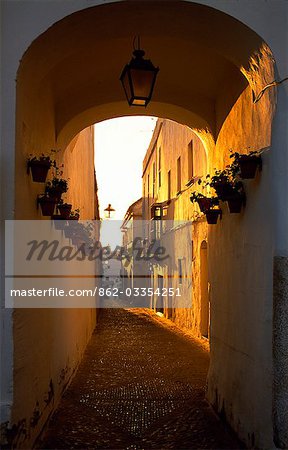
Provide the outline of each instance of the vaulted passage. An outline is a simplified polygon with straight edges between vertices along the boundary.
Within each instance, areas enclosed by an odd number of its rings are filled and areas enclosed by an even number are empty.
[[[196,150],[201,147],[205,169],[186,180],[181,192],[181,160],[184,170],[193,168],[185,146],[185,158],[180,158],[180,145],[168,152],[178,169],[163,165],[164,146],[151,140],[151,154],[155,151],[159,159],[147,172],[146,187],[161,187],[163,198],[152,198],[172,210],[186,196],[187,218],[192,220],[189,189],[198,178],[230,164],[230,150],[244,154],[250,151],[261,153],[263,165],[261,176],[244,182],[247,201],[244,214],[230,217],[226,205],[219,225],[205,228],[205,233],[194,233],[193,243],[188,235],[181,252],[191,249],[200,266],[195,272],[200,293],[197,297],[199,317],[178,312],[169,316],[179,326],[187,327],[193,319],[201,336],[211,342],[210,366],[208,371],[208,355],[202,347],[163,319],[168,328],[162,327],[151,314],[119,311],[100,311],[96,308],[17,308],[3,318],[5,358],[3,391],[5,446],[31,449],[60,402],[60,406],[42,448],[163,448],[198,448],[239,448],[240,444],[227,434],[204,399],[207,379],[207,400],[249,447],[271,448],[277,440],[286,449],[287,435],[287,387],[281,373],[287,372],[286,335],[282,326],[282,285],[279,296],[280,310],[273,311],[273,273],[273,257],[288,246],[286,220],[287,157],[282,154],[287,147],[287,137],[283,129],[287,98],[279,96],[281,109],[276,105],[276,90],[270,83],[276,78],[275,61],[279,56],[269,48],[276,40],[261,35],[268,16],[273,17],[274,8],[259,0],[260,10],[251,2],[252,20],[242,20],[238,0],[220,2],[222,11],[215,9],[215,0],[204,0],[209,6],[189,1],[168,0],[134,1],[79,0],[84,9],[73,7],[62,16],[52,15],[45,26],[30,34],[27,26],[26,51],[20,55],[13,71],[8,63],[9,80],[13,78],[13,104],[8,113],[3,135],[8,164],[3,171],[3,197],[14,220],[48,221],[37,208],[45,187],[33,182],[27,172],[27,157],[45,155],[56,149],[56,165],[63,168],[70,187],[66,199],[76,209],[81,208],[81,220],[98,219],[97,181],[94,170],[94,125],[106,119],[140,114],[175,121],[195,133]],[[146,109],[130,108],[127,104],[119,79],[123,67],[131,57],[133,38],[139,35],[147,57],[160,68],[152,100]],[[33,11],[40,2],[8,2],[11,16]],[[272,357],[275,344],[271,335],[279,329],[280,349],[276,356],[276,383]],[[96,331],[75,380],[74,375],[96,324]],[[286,260],[278,260],[276,285],[282,283],[282,266]],[[58,10],[59,0],[43,0],[48,8]],[[182,284],[183,255],[179,256],[177,266]],[[5,48],[10,57],[14,50],[13,42]],[[171,185],[177,180],[178,189],[171,196]],[[159,271],[156,282],[163,286],[163,275]],[[223,5],[235,3],[235,13]],[[63,275],[64,285],[68,288],[71,281]],[[202,228],[203,216],[194,219]],[[166,309],[158,302],[158,314]],[[273,122],[277,106],[277,127]],[[252,101],[261,92],[258,103]],[[11,258],[17,264],[17,253]],[[103,275],[99,265],[97,275]],[[73,381],[66,395],[65,389]]]
[[[42,449],[67,449],[71,448],[146,449],[172,448],[183,449],[235,449],[243,448],[240,442],[226,430],[204,398],[209,356],[203,342],[185,334],[168,320],[159,321],[153,313],[143,309],[138,310],[104,309],[101,314],[101,318],[78,371],[52,419],[47,433],[41,445]]]

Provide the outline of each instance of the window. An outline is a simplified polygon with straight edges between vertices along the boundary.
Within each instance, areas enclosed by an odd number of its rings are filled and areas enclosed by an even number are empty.
[[[167,197],[169,201],[171,198],[171,170],[168,171],[167,184],[167,190],[168,188]]]
[[[193,141],[191,140],[188,145],[188,181],[189,181],[193,178],[194,174],[194,169],[193,152]]]
[[[180,156],[177,160],[177,194],[180,194],[181,190],[182,183],[181,182],[181,158]]]
[[[156,240],[160,239],[162,234],[163,230],[162,226],[163,224],[162,220],[163,212],[162,206],[158,204],[154,204],[151,209],[151,239],[156,239]]]
[[[178,259],[178,271],[179,281],[179,285],[181,285],[183,280],[182,278],[183,278],[182,260],[180,259]]]
[[[151,218],[155,220],[161,220],[163,215],[163,208],[161,204],[154,204],[151,208]]]
[[[155,197],[156,177],[156,166],[154,161],[153,166],[153,179],[152,194],[153,200]]]
[[[160,189],[161,185],[161,147],[159,147],[158,154],[158,186]]]
[[[148,192],[147,196],[148,198],[148,203],[149,205],[150,191],[150,175],[148,174],[147,180],[148,190],[147,188]]]
[[[146,185],[144,181],[143,188],[143,197],[142,210],[143,218],[145,218],[146,204]]]

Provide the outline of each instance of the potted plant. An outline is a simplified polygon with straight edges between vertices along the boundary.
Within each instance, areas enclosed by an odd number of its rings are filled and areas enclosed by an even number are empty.
[[[236,190],[232,193],[234,194],[230,196],[227,201],[230,213],[240,213],[243,205],[245,204],[246,197],[244,191],[238,190]]]
[[[64,233],[66,238],[72,238],[75,233],[75,229],[71,226],[69,222],[65,222],[64,229]]]
[[[255,177],[257,168],[261,169],[262,165],[262,161],[261,156],[258,151],[252,151],[248,154],[240,154],[237,152],[231,153],[230,157],[234,158],[233,165],[234,163],[237,167],[238,165],[240,175],[242,179],[251,179]]]
[[[51,197],[46,193],[44,194],[42,194],[38,195],[37,200],[37,206],[40,205],[42,214],[44,216],[51,216],[53,215],[56,203],[56,202],[55,198]]]
[[[222,216],[222,210],[219,208],[213,209],[215,208],[211,208],[205,211],[206,219],[208,224],[217,224],[218,218],[220,216]]]
[[[45,192],[51,197],[55,198],[55,200],[58,204],[60,201],[61,197],[63,193],[67,192],[68,188],[68,182],[66,179],[62,178],[63,172],[56,168],[56,171],[54,177],[46,183]]]
[[[30,154],[27,161],[27,173],[31,172],[32,176],[32,180],[35,182],[45,182],[46,180],[49,169],[53,166],[54,168],[56,165],[56,163],[54,159],[53,161],[49,155],[44,155],[42,152],[42,154],[38,156],[34,156]]]
[[[233,189],[233,180],[231,172],[227,166],[224,170],[215,170],[215,172],[213,176],[212,176],[209,185],[214,189],[216,193],[218,198],[223,201],[226,201],[232,193]],[[207,178],[211,177],[207,174]]]
[[[211,197],[213,198],[207,197],[201,193],[197,192],[193,192],[190,198],[190,200],[192,203],[197,202],[199,206],[201,212],[205,213],[208,210],[214,205],[217,204],[219,204],[219,201],[217,197]]]
[[[72,206],[72,204],[66,203],[62,200],[64,199],[60,199],[60,201],[57,205],[57,209],[62,217],[62,218],[66,219],[70,219],[69,218],[71,212]]]

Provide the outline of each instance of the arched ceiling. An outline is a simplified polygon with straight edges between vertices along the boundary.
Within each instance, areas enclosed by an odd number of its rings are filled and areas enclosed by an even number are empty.
[[[219,128],[219,118],[216,119],[216,106],[219,96],[229,93],[229,99],[221,119],[223,121],[241,92],[247,87],[248,83],[240,71],[243,67],[248,69],[250,57],[264,44],[261,38],[239,21],[215,9],[194,3],[182,1],[132,1],[128,0],[90,8],[75,13],[56,23],[33,42],[23,57],[18,73],[18,81],[29,82],[34,91],[47,89],[52,93],[55,116],[55,133],[59,140],[71,138],[84,127],[100,120],[121,115],[144,114],[160,116],[186,122],[190,127],[207,129],[216,137],[216,121]],[[133,37],[140,34],[141,44],[150,60],[160,68],[152,102],[146,109],[127,106],[119,79],[123,67],[131,58]]]

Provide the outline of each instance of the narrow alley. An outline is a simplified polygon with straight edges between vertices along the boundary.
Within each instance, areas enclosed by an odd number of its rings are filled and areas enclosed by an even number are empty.
[[[172,449],[234,449],[243,448],[242,444],[228,431],[205,400],[205,388],[209,357],[205,344],[184,333],[167,319],[160,318],[150,311],[143,309],[126,310],[120,309],[102,309],[100,319],[77,373],[70,386],[66,391],[56,412],[52,418],[47,432],[38,448],[47,449],[92,449],[96,448],[117,449]]]

